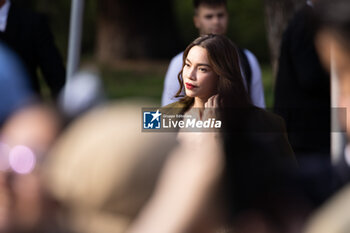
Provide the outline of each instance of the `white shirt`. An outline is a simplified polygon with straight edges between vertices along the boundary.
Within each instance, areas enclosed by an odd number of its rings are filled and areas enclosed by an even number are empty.
[[[0,31],[3,32],[6,30],[7,20],[10,7],[10,3],[11,4],[9,0],[6,0],[4,5],[0,8]]]
[[[172,103],[178,101],[180,97],[176,98],[174,97],[180,87],[178,80],[178,75],[181,70],[183,61],[182,63],[183,52],[181,52],[172,59],[168,68],[165,79],[163,92],[162,99],[162,106],[164,106]],[[251,77],[250,96],[253,104],[258,107],[265,108],[264,90],[263,89],[261,70],[258,62],[255,55],[245,48],[244,52],[248,60],[251,70]],[[242,71],[242,75],[244,78],[243,69]],[[184,91],[181,92],[184,94]]]

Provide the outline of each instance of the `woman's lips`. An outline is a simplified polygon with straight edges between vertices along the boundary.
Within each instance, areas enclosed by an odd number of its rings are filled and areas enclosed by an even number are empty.
[[[187,89],[191,90],[197,87],[198,86],[193,85],[189,83],[185,83]]]

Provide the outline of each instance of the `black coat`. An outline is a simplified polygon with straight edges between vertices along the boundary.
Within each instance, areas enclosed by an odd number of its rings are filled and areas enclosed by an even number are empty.
[[[40,88],[37,69],[40,68],[44,78],[53,96],[56,97],[63,86],[65,82],[65,70],[60,53],[55,45],[53,36],[44,16],[25,9],[18,8],[12,3],[10,8],[5,32],[0,32],[0,39],[4,42],[19,55],[25,65],[30,76],[30,82],[33,90],[39,93]]]
[[[266,206],[277,205],[276,203],[287,195],[285,190],[289,185],[290,174],[298,167],[291,147],[288,140],[283,119],[276,115],[256,107],[251,106],[242,108],[226,108],[222,112],[221,119],[223,123],[222,135],[225,154],[225,170],[222,181],[223,183],[223,193],[226,207],[231,217],[235,216],[248,209],[258,209],[262,211],[267,211]],[[191,103],[179,101],[161,108],[161,112],[169,115],[178,114],[184,114],[189,108]]]
[[[330,151],[330,84],[329,75],[323,68],[320,63],[314,44],[315,33],[312,24],[312,16],[313,10],[310,6],[306,5],[299,11],[298,11],[288,26],[283,36],[275,89],[275,100],[274,111],[285,119],[289,140],[296,154],[303,153],[320,153],[329,155]]]

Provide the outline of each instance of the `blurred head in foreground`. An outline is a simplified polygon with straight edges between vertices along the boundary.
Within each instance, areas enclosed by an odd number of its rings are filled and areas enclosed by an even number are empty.
[[[44,175],[47,186],[52,193],[67,209],[72,229],[77,232],[111,233],[124,232],[151,195],[157,179],[158,174],[169,151],[175,143],[174,134],[158,133],[141,133],[141,105],[130,104],[105,105],[86,114],[71,125],[58,141],[54,147],[46,164],[46,171]]]
[[[39,104],[33,104],[21,108],[11,115],[4,125],[1,132],[1,141],[11,147],[22,145],[31,148],[35,153],[38,157],[38,159],[42,159],[41,157],[48,151],[50,147],[53,143],[60,130],[60,120],[56,111],[52,107]]]
[[[330,1],[324,0],[319,0],[316,9],[316,17],[319,29],[316,39],[316,46],[325,67],[330,69],[331,63],[331,56],[334,63],[339,82],[340,94],[338,95],[340,107],[350,108],[350,1],[344,0],[334,0]],[[349,114],[347,114],[347,131],[349,137],[350,135],[350,121]],[[330,55],[332,50],[332,56]]]
[[[5,232],[42,232],[47,226],[49,215],[46,208],[49,203],[46,198],[45,192],[42,188],[39,174],[40,174],[41,163],[45,157],[47,152],[53,143],[60,129],[60,122],[54,110],[47,106],[36,104],[20,108],[10,116],[6,120],[0,132],[0,208],[2,211],[2,216],[0,213],[0,231],[5,228]]]
[[[346,128],[348,139],[350,138],[350,117],[348,109],[350,108],[350,1],[346,0],[319,0],[316,9],[316,18],[318,25],[318,34],[315,42],[319,54],[325,67],[330,70],[332,64],[338,79],[340,92],[338,96],[339,106],[347,109],[346,115],[345,119],[339,119]],[[349,232],[349,224],[350,220],[348,212],[350,205],[350,186],[347,185],[324,204],[310,219],[304,232],[309,233],[325,233],[332,232],[336,233]]]

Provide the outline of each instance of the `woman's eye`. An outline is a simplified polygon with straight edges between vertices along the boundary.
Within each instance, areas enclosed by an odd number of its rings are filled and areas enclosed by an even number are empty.
[[[200,68],[198,69],[202,72],[206,72],[208,70],[204,68]]]
[[[185,64],[186,67],[190,67],[190,64],[186,63]]]

